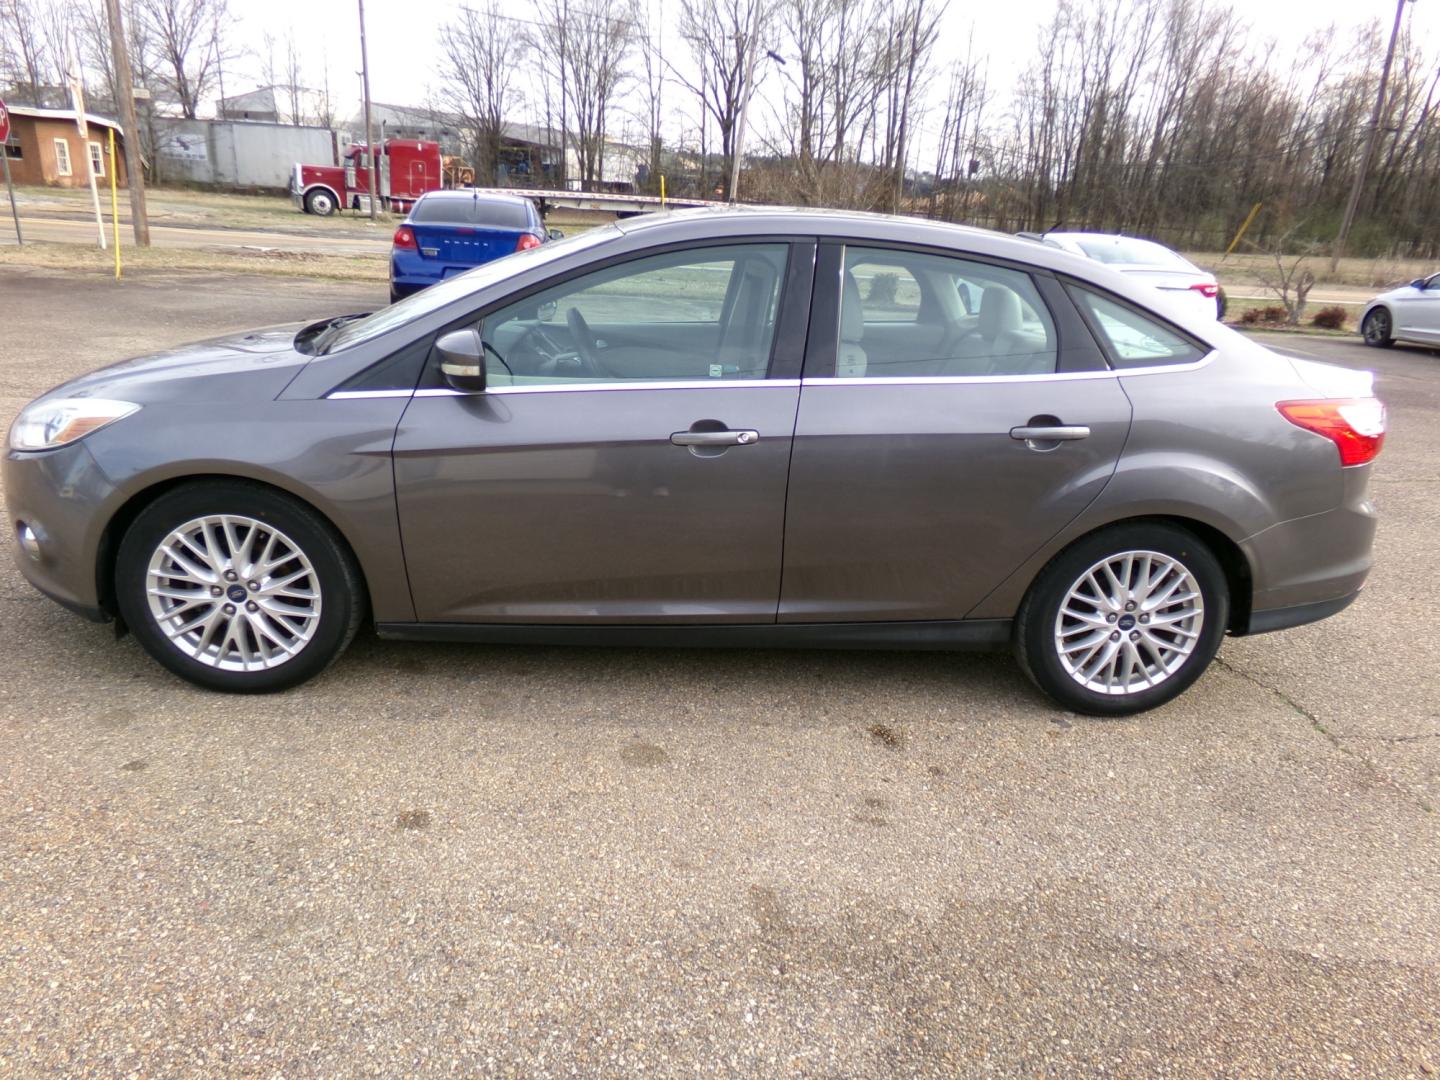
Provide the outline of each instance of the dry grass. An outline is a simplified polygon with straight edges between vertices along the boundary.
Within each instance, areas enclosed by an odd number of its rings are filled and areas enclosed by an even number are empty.
[[[1342,258],[1335,274],[1329,273],[1329,256],[1317,255],[1309,262],[1319,285],[1350,286],[1376,292],[1435,272],[1438,267],[1432,262],[1414,259],[1390,259]],[[1273,257],[1259,253],[1236,253],[1227,257],[1217,252],[1187,252],[1184,256],[1196,265],[1218,275],[1228,288],[1251,285],[1258,286],[1261,281],[1259,271],[1273,270]]]
[[[341,281],[384,282],[388,280],[388,264],[386,255],[328,255],[270,250],[175,248],[127,248],[123,254],[123,273],[143,273],[161,271],[210,271],[261,274]],[[113,253],[75,244],[28,242],[25,247],[0,247],[0,266],[32,266],[52,269],[107,272],[113,271]]]

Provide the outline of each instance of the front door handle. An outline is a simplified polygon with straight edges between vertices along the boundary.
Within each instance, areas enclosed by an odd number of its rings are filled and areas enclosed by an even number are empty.
[[[1091,430],[1087,425],[1027,426],[1012,427],[1009,434],[1012,439],[1030,442],[1051,442],[1080,440],[1089,437]]]
[[[759,441],[758,430],[721,430],[717,431],[701,430],[691,430],[676,432],[670,436],[671,443],[678,446],[706,448],[751,445]]]

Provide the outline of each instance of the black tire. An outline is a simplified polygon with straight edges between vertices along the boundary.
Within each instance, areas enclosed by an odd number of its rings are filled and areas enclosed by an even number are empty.
[[[1031,584],[1014,626],[1014,648],[1019,663],[1037,687],[1066,709],[1093,716],[1122,716],[1154,708],[1177,697],[1203,673],[1219,649],[1229,617],[1230,598],[1225,574],[1212,551],[1193,533],[1164,523],[1136,522],[1108,527],[1080,540],[1054,558]],[[1090,689],[1064,668],[1056,638],[1058,617],[1066,597],[1092,567],[1106,559],[1133,551],[1157,552],[1180,564],[1197,583],[1203,607],[1198,636],[1190,653],[1178,662],[1172,673],[1146,688],[1123,694],[1109,694]],[[1132,621],[1129,633],[1137,629]]]
[[[1361,332],[1365,344],[1379,348],[1390,348],[1396,343],[1392,335],[1393,325],[1389,310],[1383,307],[1376,307],[1367,313],[1362,321]]]
[[[400,291],[393,285],[389,289],[390,303],[393,304],[400,300],[407,294]]]
[[[210,689],[238,693],[265,693],[291,688],[319,674],[343,652],[359,628],[367,607],[364,584],[352,555],[327,521],[303,502],[259,484],[238,480],[190,484],[168,491],[145,508],[128,528],[120,544],[115,565],[115,593],[120,615],[143,648],[164,667],[190,682]],[[313,634],[287,658],[254,670],[227,670],[189,655],[161,629],[161,617],[151,610],[147,587],[151,559],[172,532],[195,519],[224,514],[248,518],[279,534],[308,560],[319,590],[319,616]],[[203,615],[214,608],[209,600],[198,600],[192,606]],[[257,638],[252,634],[247,643],[254,646]],[[228,587],[222,579],[216,587]]]
[[[304,207],[307,212],[319,216],[331,216],[336,212],[337,206],[336,201],[330,193],[320,188],[315,188],[304,196]]]

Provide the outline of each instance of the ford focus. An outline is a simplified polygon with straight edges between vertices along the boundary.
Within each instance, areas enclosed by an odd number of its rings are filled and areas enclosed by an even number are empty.
[[[17,561],[32,585],[85,618],[119,621],[158,662],[189,681],[223,691],[280,691],[323,671],[364,624],[388,638],[512,643],[917,649],[1012,647],[1028,677],[1063,707],[1092,714],[1126,714],[1165,703],[1199,678],[1226,636],[1278,631],[1338,613],[1356,597],[1370,568],[1375,516],[1366,488],[1387,422],[1369,374],[1280,356],[1097,261],[999,234],[926,222],[837,212],[705,210],[633,219],[498,259],[378,311],[265,329],[122,363],[62,385],[24,408],[12,426],[3,470]]]

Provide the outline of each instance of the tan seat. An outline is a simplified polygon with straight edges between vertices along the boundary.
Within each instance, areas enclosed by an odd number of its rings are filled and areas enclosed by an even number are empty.
[[[1010,371],[1014,365],[1004,362],[1004,358],[1033,353],[1034,345],[1023,332],[1021,300],[1015,291],[1003,285],[993,284],[984,287],[977,328],[958,342],[954,355],[945,362],[944,375],[992,374],[999,370]]]

